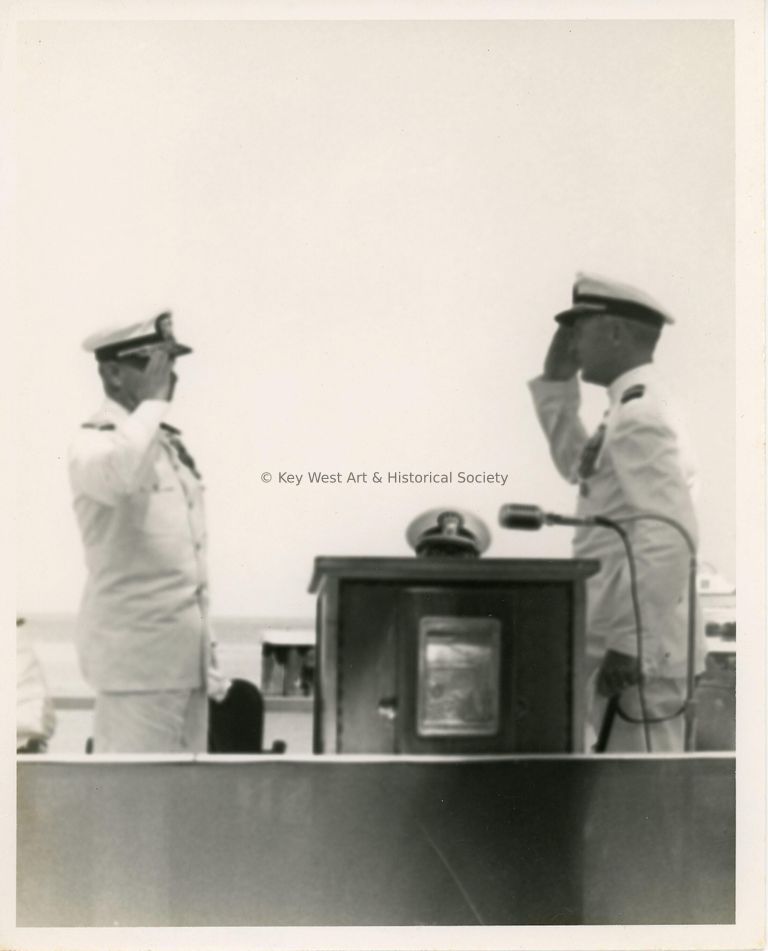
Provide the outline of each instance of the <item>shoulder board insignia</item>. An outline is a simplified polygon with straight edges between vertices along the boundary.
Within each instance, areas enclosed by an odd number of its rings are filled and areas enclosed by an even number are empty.
[[[82,423],[82,428],[99,430],[100,431],[111,431],[116,429],[115,425],[111,423]]]
[[[645,386],[640,384],[628,388],[622,395],[621,400],[622,405],[634,399],[641,398],[645,392]]]

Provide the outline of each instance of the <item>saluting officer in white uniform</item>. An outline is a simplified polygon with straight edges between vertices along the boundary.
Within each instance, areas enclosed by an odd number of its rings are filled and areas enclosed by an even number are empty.
[[[673,321],[650,297],[633,287],[579,274],[573,289],[573,307],[554,317],[559,325],[547,354],[543,375],[529,382],[535,406],[558,472],[579,487],[577,517],[600,516],[619,521],[643,512],[669,516],[683,525],[696,542],[698,529],[693,502],[696,475],[691,453],[652,359],[663,325]],[[636,560],[638,593],[643,627],[642,673],[638,661],[638,644],[626,551],[616,531],[586,526],[575,529],[574,556],[601,560],[601,570],[589,580],[587,602],[588,750],[598,735],[609,696],[619,697],[618,715],[613,723],[607,751],[645,752],[646,744],[638,685],[641,673],[652,752],[671,752],[684,750],[684,706],[686,682],[689,555],[685,542],[674,528],[658,521],[644,520],[625,525]],[[596,432],[590,435],[579,418],[580,396],[578,370],[583,381],[607,388],[609,406]],[[699,624],[696,669],[703,669],[703,631]]]
[[[176,358],[192,351],[175,340],[169,312],[151,320],[93,335],[84,342],[84,349],[95,354],[106,397],[101,409],[80,428],[70,448],[69,469],[75,509],[84,545],[88,574],[78,622],[78,651],[84,676],[97,692],[94,721],[94,753],[161,753],[206,750],[207,739],[207,671],[211,659],[203,484],[195,463],[181,441],[179,431],[165,423],[177,378],[173,368]]]

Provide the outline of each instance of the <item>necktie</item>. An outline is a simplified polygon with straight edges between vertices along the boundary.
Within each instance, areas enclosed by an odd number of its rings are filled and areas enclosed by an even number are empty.
[[[594,474],[596,461],[603,444],[606,430],[606,425],[603,421],[593,435],[589,438],[584,447],[580,457],[577,471],[580,480],[585,480],[589,478]]]
[[[197,468],[193,457],[189,454],[180,437],[180,431],[165,423],[161,423],[161,427],[166,433],[171,444],[175,450],[180,462],[186,466],[198,479],[202,478]]]

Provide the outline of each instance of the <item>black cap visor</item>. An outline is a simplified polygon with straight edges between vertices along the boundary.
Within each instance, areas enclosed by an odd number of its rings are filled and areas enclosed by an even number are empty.
[[[672,323],[671,319],[660,312],[644,305],[635,302],[618,299],[602,299],[597,298],[588,301],[584,300],[574,304],[571,308],[556,315],[554,319],[561,325],[572,326],[577,319],[602,314],[608,314],[659,328],[665,323]]]
[[[147,360],[152,353],[157,350],[162,350],[172,357],[178,357],[190,354],[194,351],[187,346],[166,338],[159,338],[156,334],[150,337],[138,338],[133,341],[124,342],[100,348],[95,351],[95,358],[100,362],[133,358]]]
[[[565,326],[572,327],[577,319],[607,313],[608,309],[605,305],[587,304],[576,304],[571,308],[556,315],[554,319],[558,323]]]

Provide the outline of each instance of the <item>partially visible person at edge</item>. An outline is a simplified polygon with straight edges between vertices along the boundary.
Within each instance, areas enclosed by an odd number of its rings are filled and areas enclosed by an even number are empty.
[[[617,521],[645,512],[668,516],[680,523],[697,542],[698,530],[693,501],[696,473],[687,441],[652,361],[663,326],[673,321],[649,296],[633,287],[579,274],[573,288],[572,307],[554,317],[558,325],[546,357],[543,374],[529,383],[539,421],[548,440],[554,464],[562,476],[579,487],[577,517],[604,516]],[[643,629],[642,668],[638,660],[638,643],[626,552],[619,536],[613,530],[585,526],[576,528],[573,546],[575,557],[600,560],[602,569],[588,581],[586,641],[587,750],[593,746],[603,724],[608,698],[618,697],[618,714],[613,721],[606,751],[647,752],[639,685],[641,677],[651,752],[676,752],[684,750],[684,704],[686,692],[689,554],[684,540],[674,528],[658,521],[644,520],[626,524],[636,562],[638,590]],[[590,436],[579,417],[580,399],[579,371],[582,381],[606,388],[609,406],[597,431]],[[697,625],[696,671],[703,669],[703,625]]]
[[[56,717],[53,704],[41,665],[25,627],[25,618],[16,617],[17,655],[16,746],[19,754],[45,753],[56,728]]]
[[[145,753],[204,752],[207,746],[208,692],[220,697],[226,686],[218,675],[210,628],[203,483],[195,462],[183,444],[180,432],[166,422],[177,381],[175,361],[192,350],[176,341],[169,312],[151,320],[94,334],[85,340],[83,348],[94,355],[106,398],[99,410],[81,426],[70,448],[69,470],[74,506],[83,542],[88,575],[78,620],[78,652],[83,675],[96,691],[93,731],[93,753]]]

